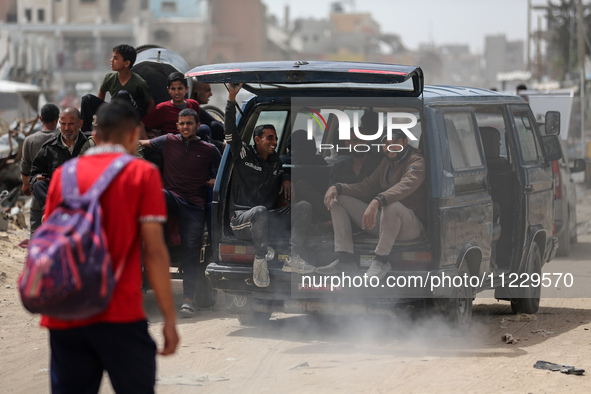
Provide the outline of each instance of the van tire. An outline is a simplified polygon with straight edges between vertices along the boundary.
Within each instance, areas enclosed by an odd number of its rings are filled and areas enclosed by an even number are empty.
[[[238,314],[237,317],[241,325],[248,326],[260,326],[266,324],[269,320],[272,314],[271,312],[264,312],[250,311],[252,312]]]
[[[559,241],[559,245],[557,250],[556,255],[562,257],[568,257],[570,253],[571,240],[570,233],[570,221],[568,217],[567,217],[564,230],[561,235],[558,239]]]
[[[467,329],[470,325],[472,320],[473,306],[474,292],[471,287],[467,286],[468,287],[461,287],[456,289],[457,291],[456,297],[445,299],[433,299],[435,310],[442,314],[450,322],[452,326],[462,329]],[[458,271],[458,275],[463,277],[465,274],[470,275],[468,271],[466,262],[464,260],[461,265],[463,268]]]
[[[511,308],[513,313],[517,314],[519,313],[534,314],[538,311],[539,307],[541,288],[541,286],[535,287],[524,287],[524,297],[516,298],[511,298]],[[541,276],[541,257],[540,250],[536,242],[534,242],[531,252],[528,257],[527,264],[525,271],[531,279],[532,274],[536,273]]]

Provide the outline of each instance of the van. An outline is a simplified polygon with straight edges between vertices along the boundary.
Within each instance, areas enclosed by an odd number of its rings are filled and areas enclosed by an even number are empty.
[[[357,286],[348,282],[333,286],[335,281],[313,274],[308,278],[280,270],[289,253],[288,240],[273,236],[267,257],[271,283],[266,289],[255,286],[251,278],[254,252],[251,242],[238,239],[229,227],[229,193],[233,168],[229,147],[224,152],[213,192],[211,237],[212,251],[206,273],[212,287],[225,293],[228,310],[237,314],[242,324],[257,324],[268,320],[273,312],[300,313],[345,313],[366,312],[389,313],[401,306],[425,305],[460,325],[470,324],[474,295],[480,291],[495,289],[495,298],[510,301],[513,312],[535,313],[539,308],[540,281],[530,281],[556,253],[558,242],[553,233],[554,184],[552,161],[562,157],[559,142],[559,113],[546,113],[545,132],[542,136],[528,103],[519,97],[476,88],[445,86],[424,86],[423,72],[419,67],[369,63],[311,61],[281,61],[208,65],[195,68],[186,75],[208,83],[241,83],[253,96],[242,104],[236,123],[243,142],[252,143],[256,125],[272,123],[277,130],[279,155],[285,153],[287,140],[292,131],[302,127],[314,136],[320,153],[327,162],[327,166],[291,166],[292,178],[298,173],[313,174],[314,181],[328,188],[329,167],[345,153],[340,145],[343,129],[338,114],[346,114],[354,128],[357,118],[370,111],[382,114],[384,127],[401,122],[414,139],[408,141],[423,154],[426,163],[427,217],[422,236],[410,242],[396,242],[389,258],[392,268],[387,279],[395,278],[396,282]],[[313,233],[308,239],[306,261],[322,267],[335,259],[332,232]],[[354,234],[354,249],[359,262],[358,278],[362,278],[378,240],[361,231]],[[525,287],[508,287],[508,280],[518,275]]]

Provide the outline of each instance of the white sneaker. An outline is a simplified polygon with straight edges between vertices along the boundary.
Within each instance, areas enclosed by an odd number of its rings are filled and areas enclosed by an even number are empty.
[[[308,263],[304,260],[297,254],[293,254],[285,263],[281,271],[288,272],[294,272],[300,274],[306,274],[311,273],[316,271],[316,267]]]
[[[269,272],[267,266],[267,261],[263,258],[255,258],[253,265],[253,280],[256,286],[261,287],[265,287],[269,286],[270,282]]]
[[[384,263],[378,260],[373,260],[369,268],[366,273],[368,277],[377,277],[380,279],[384,278],[391,269],[392,268],[390,263],[388,262]]]

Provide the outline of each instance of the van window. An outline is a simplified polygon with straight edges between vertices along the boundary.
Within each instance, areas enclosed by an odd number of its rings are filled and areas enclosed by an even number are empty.
[[[471,112],[447,112],[443,114],[448,141],[453,170],[462,170],[479,167],[483,167],[483,162],[476,136],[476,132]]]
[[[535,134],[533,127],[534,124],[529,116],[529,111],[522,109],[513,109],[513,116],[516,128],[516,132],[522,152],[524,162],[538,161],[541,157],[537,144]]]
[[[270,124],[274,126],[276,130],[278,142],[282,140],[282,136],[284,132],[288,115],[288,111],[261,111],[258,117],[256,122],[255,127],[261,125],[266,124]],[[253,142],[254,140],[254,134],[253,136]]]
[[[502,108],[476,108],[475,113],[478,128],[490,127],[495,128],[499,133],[500,139],[499,158],[508,158],[506,139],[506,125],[502,110]]]

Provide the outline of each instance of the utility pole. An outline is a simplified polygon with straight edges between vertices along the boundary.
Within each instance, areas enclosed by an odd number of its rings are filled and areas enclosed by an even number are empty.
[[[531,10],[532,12],[531,0],[528,0],[527,17],[527,67],[527,71],[531,71]]]
[[[580,94],[581,139],[583,157],[587,159],[587,151],[585,131],[585,65],[585,47],[583,27],[583,9],[582,0],[578,0],[577,5],[577,26],[578,24],[577,35],[578,50],[579,70]]]

